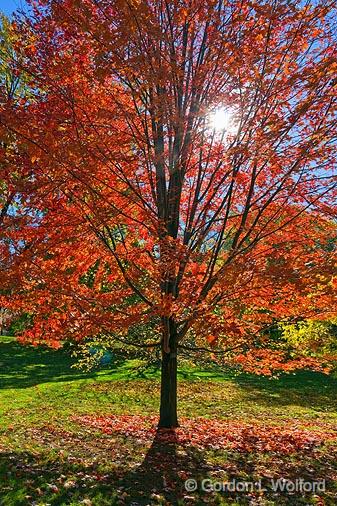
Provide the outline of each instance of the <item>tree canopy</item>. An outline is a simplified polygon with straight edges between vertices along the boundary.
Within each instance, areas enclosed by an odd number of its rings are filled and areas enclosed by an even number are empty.
[[[1,135],[16,139],[11,154],[2,151],[1,162],[10,165],[8,189],[12,170],[25,174],[14,214],[4,218],[1,247],[4,287],[13,294],[1,303],[33,314],[33,324],[22,337],[36,343],[43,341],[56,346],[64,339],[78,340],[104,332],[126,341],[133,326],[151,324],[151,335],[139,337],[138,345],[160,346],[171,371],[179,347],[225,351],[228,360],[254,370],[269,371],[273,364],[286,370],[302,366],[323,367],[323,360],[297,354],[290,356],[262,332],[277,320],[294,321],[300,318],[323,319],[335,315],[336,161],[336,35],[334,31],[335,2],[286,0],[260,1],[212,0],[204,1],[42,0],[32,3],[32,15],[15,21],[15,72],[28,75],[29,96],[2,97],[0,115]]]

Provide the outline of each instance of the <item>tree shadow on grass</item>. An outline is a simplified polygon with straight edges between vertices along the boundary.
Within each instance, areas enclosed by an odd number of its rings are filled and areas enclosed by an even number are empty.
[[[113,484],[117,482],[116,476],[112,473],[106,475],[104,481],[97,479],[97,464],[86,466],[80,462],[64,460],[51,455],[25,452],[0,453],[0,506],[32,506],[38,504],[49,504],[53,506],[72,504],[79,504],[84,500],[90,501],[95,500],[94,505],[110,506],[118,503],[118,495]]]
[[[186,480],[196,480],[197,484],[200,485],[201,480],[207,478],[210,467],[205,462],[203,453],[192,446],[181,445],[174,431],[159,429],[156,434],[151,446],[146,455],[141,465],[123,477],[121,484],[122,488],[126,493],[131,503],[142,505],[149,505],[149,499],[160,500],[164,501],[163,504],[177,504],[177,501],[181,500],[183,504],[189,504],[189,499],[193,500],[193,491],[186,490],[185,485]]]
[[[95,372],[84,373],[71,367],[74,362],[69,352],[63,349],[57,350],[52,350],[44,346],[35,347],[28,345],[22,345],[16,341],[8,338],[4,339],[0,340],[0,389],[25,388],[48,382],[67,381],[89,378],[95,376]]]
[[[70,504],[85,504],[96,506],[133,505],[170,505],[241,504],[265,504],[260,502],[252,502],[253,498],[260,500],[260,495],[223,491],[219,493],[202,492],[200,485],[203,479],[208,479],[212,482],[217,481],[255,482],[260,479],[266,489],[263,498],[272,504],[297,506],[312,503],[312,494],[297,492],[293,494],[273,491],[270,485],[271,478],[277,479],[283,477],[289,480],[303,479],[310,482],[326,479],[326,492],[322,496],[325,504],[334,504],[336,488],[334,481],[336,470],[336,451],[314,452],[304,451],[290,455],[284,455],[273,452],[266,454],[258,452],[243,452],[216,450],[210,454],[191,446],[181,444],[174,432],[158,431],[141,464],[130,470],[122,446],[116,453],[111,438],[106,438],[106,444],[101,453],[93,453],[89,459],[83,455],[85,440],[80,443],[76,439],[76,446],[67,457],[42,449],[33,453],[25,452],[8,452],[0,453],[0,506],[31,506],[35,504],[65,505]],[[198,490],[185,491],[184,484],[186,479],[195,479],[198,484]],[[130,439],[127,445],[139,443]],[[114,455],[118,455],[119,462],[114,460]]]
[[[77,361],[72,355],[73,348],[69,343],[65,343],[63,348],[56,350],[44,345],[34,346],[21,344],[13,338],[7,337],[0,337],[0,389],[16,389],[32,387],[42,383],[64,382],[75,381],[83,379],[91,379],[98,376],[102,379],[148,379],[155,376],[154,374],[140,373],[132,363],[126,359],[114,357],[108,365],[103,365],[89,371],[85,371],[72,367]]]
[[[273,452],[264,454],[257,452],[237,453],[233,452],[229,457],[230,461],[235,462],[236,470],[235,474],[229,476],[229,480],[240,481],[240,475],[242,480],[251,483],[256,483],[263,489],[263,497],[277,506],[307,506],[311,504],[322,504],[336,506],[337,486],[336,479],[337,463],[336,459],[337,451],[336,447],[331,447],[329,452],[327,448],[323,451],[317,450],[313,452],[304,450],[296,452],[290,455],[284,455]],[[241,500],[247,499],[244,495]],[[289,484],[289,490],[285,484]]]
[[[183,505],[204,503],[193,500],[194,492],[185,491],[184,482],[188,477],[199,481],[207,476],[207,468],[202,453],[191,447],[182,447],[173,431],[170,435],[166,430],[166,434],[158,431],[142,463],[134,469],[126,472],[121,461],[121,467],[115,467],[112,459],[112,471],[107,468],[102,472],[99,461],[87,464],[79,458],[63,459],[53,455],[24,452],[0,453],[0,506],[24,506],[40,503],[53,505],[80,504],[84,499],[90,504],[100,506],[120,504],[130,505],[169,504],[178,504],[181,498]]]
[[[317,411],[336,411],[337,407],[337,400],[336,396],[337,388],[337,379],[333,376],[311,371],[299,371],[295,374],[289,375],[285,374],[280,377],[272,379],[245,374],[238,375],[232,380],[241,387],[247,394],[247,401],[269,406],[283,406],[296,405],[307,408],[313,408]]]

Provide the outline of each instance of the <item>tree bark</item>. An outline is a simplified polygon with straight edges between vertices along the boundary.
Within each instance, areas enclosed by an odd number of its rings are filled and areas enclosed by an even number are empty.
[[[158,426],[164,428],[171,428],[178,427],[177,406],[177,332],[175,323],[170,318],[168,328],[169,333],[168,338],[168,343],[169,351],[165,345],[165,341],[163,342],[162,351],[161,380],[160,420]]]

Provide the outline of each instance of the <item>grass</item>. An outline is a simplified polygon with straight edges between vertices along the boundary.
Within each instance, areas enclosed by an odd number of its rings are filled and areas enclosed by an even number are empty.
[[[71,368],[73,360],[66,352],[18,345],[12,338],[2,337],[0,341],[0,506],[43,505],[99,506],[119,504],[255,504],[268,505],[291,504],[336,504],[337,448],[331,441],[310,451],[299,451],[286,455],[273,451],[258,452],[254,447],[245,452],[225,449],[202,449],[189,445],[180,444],[178,439],[165,444],[156,437],[149,443],[139,440],[131,434],[108,434],[73,420],[74,415],[156,415],[158,411],[159,391],[158,371],[153,371],[138,377],[129,361],[115,369],[86,373]],[[336,378],[316,373],[304,372],[272,380],[246,375],[236,375],[219,371],[204,371],[190,367],[180,370],[179,393],[179,410],[182,417],[192,418],[199,417],[260,426],[292,426],[331,431],[336,430],[337,423]],[[300,492],[275,494],[268,485],[264,493],[191,493],[184,491],[183,484],[187,476],[199,479],[262,481],[280,478],[315,480],[326,479],[326,492],[314,494]],[[167,462],[166,470],[161,467],[162,462]]]

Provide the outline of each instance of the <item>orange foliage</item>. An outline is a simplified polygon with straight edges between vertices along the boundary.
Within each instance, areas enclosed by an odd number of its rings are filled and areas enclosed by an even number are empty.
[[[272,368],[290,370],[300,364],[316,367],[316,363],[295,358],[289,365],[283,355],[271,354],[267,365],[256,345],[260,331],[279,319],[324,318],[336,313],[334,248],[336,201],[336,120],[336,90],[333,79],[337,52],[330,24],[335,8],[321,1],[304,7],[298,2],[213,1],[171,2],[106,0],[63,0],[56,2],[41,0],[34,2],[34,16],[17,22],[16,51],[20,56],[14,72],[27,72],[30,94],[16,102],[3,98],[0,104],[0,136],[11,135],[11,144],[1,150],[0,177],[15,196],[16,210],[12,212],[3,206],[0,243],[2,287],[0,305],[32,314],[35,322],[21,337],[34,343],[45,342],[55,346],[63,339],[79,340],[102,332],[125,336],[132,325],[154,322],[165,333],[169,321],[180,346],[191,335],[231,352],[233,360],[269,375]],[[209,126],[209,114],[221,106],[231,115],[235,130],[218,131]],[[273,346],[266,337],[263,350]]]

